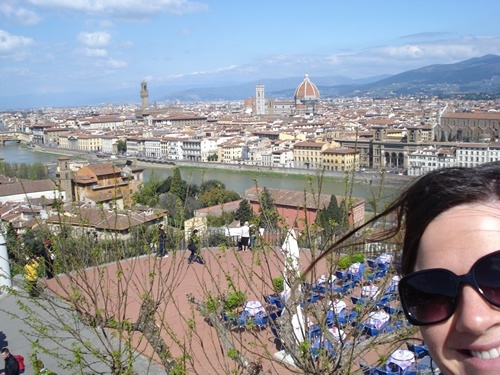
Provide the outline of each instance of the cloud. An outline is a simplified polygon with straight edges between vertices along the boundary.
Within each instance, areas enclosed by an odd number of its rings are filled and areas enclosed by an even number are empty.
[[[0,30],[0,58],[16,58],[18,59],[22,57],[23,50],[31,45],[35,44],[34,40],[30,38],[22,36],[13,35],[8,32],[4,30]]]
[[[98,0],[26,0],[31,4],[39,7],[52,8],[57,8],[93,14],[114,15],[119,15],[132,17],[140,15],[154,15],[160,13],[169,13],[178,15],[196,12],[204,12],[208,10],[208,5],[187,0],[110,0],[106,1]]]
[[[97,66],[101,66],[113,68],[123,68],[128,66],[128,63],[125,61],[118,60],[112,59],[111,58],[106,60],[97,62]]]
[[[420,33],[412,34],[401,36],[401,39],[429,39],[440,38],[450,34],[451,33],[445,32],[422,32]]]
[[[40,22],[40,17],[33,11],[23,7],[16,7],[11,4],[5,3],[0,3],[0,13],[4,15],[4,17],[13,21],[17,23],[28,25],[36,24]]]
[[[103,57],[107,56],[107,51],[106,49],[96,48],[84,48],[82,51],[83,54],[88,57]]]
[[[205,71],[198,71],[192,72],[188,75],[204,75],[215,74],[223,72],[225,72],[233,70],[238,67],[235,65],[230,65],[232,66],[218,68],[213,70]]]
[[[0,72],[3,75],[16,76],[29,76],[33,74],[30,70],[30,69],[23,67],[7,67],[3,69]]]
[[[280,54],[268,56],[258,61],[240,66],[231,73],[244,78],[260,79],[271,77],[280,78],[309,73],[310,76],[342,75],[354,78],[363,78],[385,74],[395,74],[433,64],[449,64],[488,54],[500,55],[500,37],[461,37],[457,38],[437,40],[415,43],[406,43],[381,46],[354,51],[343,51],[331,54],[303,55]]]
[[[105,47],[108,46],[111,40],[111,35],[106,32],[100,31],[98,32],[82,32],[77,36],[78,41],[88,47],[93,48]]]

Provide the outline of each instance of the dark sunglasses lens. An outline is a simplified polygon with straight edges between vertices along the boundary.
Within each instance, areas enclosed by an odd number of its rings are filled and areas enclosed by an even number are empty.
[[[489,302],[497,306],[500,306],[500,253],[497,252],[480,260],[474,267],[474,276],[477,284],[483,294]]]
[[[403,282],[401,290],[403,295],[402,299],[413,324],[430,324],[439,322],[448,318],[453,314],[457,295],[457,287],[452,277],[452,274],[445,271],[435,270],[410,276]]]

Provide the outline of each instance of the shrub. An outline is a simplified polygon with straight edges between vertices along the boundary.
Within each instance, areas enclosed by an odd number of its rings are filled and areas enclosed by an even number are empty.
[[[228,294],[225,303],[225,309],[228,310],[233,310],[243,306],[247,299],[245,293],[242,291],[236,291]]]
[[[277,277],[272,279],[273,287],[274,285],[274,290],[277,292],[282,292],[284,289],[284,280],[283,276],[279,276]]]
[[[349,256],[342,256],[338,261],[337,265],[339,269],[347,269],[352,263],[351,257]]]
[[[363,263],[365,261],[365,257],[364,254],[360,253],[357,253],[352,256],[352,263]]]

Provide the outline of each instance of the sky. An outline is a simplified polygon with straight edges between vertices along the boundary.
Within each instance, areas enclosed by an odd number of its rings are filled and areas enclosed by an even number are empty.
[[[199,0],[1,0],[0,5],[0,110],[15,106],[24,107],[44,102],[51,106],[66,105],[73,100],[81,102],[92,96],[104,101],[112,101],[120,95],[128,95],[139,104],[140,82],[146,80],[152,101],[169,90],[185,87],[219,86],[274,78],[303,77],[307,72],[314,83],[314,77],[331,76],[362,78],[399,73],[433,64],[449,64],[488,54],[500,55],[500,0],[432,0],[406,1],[384,0],[313,0],[309,1],[283,0]]]

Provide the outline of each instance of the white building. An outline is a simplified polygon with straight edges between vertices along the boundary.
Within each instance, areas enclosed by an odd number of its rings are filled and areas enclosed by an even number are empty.
[[[144,156],[144,150],[145,140],[142,138],[139,137],[135,138],[127,138],[126,142],[127,148],[127,153],[134,156]]]
[[[489,149],[489,156],[488,161],[492,162],[495,161],[500,161],[500,142],[494,142],[490,144]]]
[[[201,147],[201,157],[203,162],[207,162],[208,161],[208,157],[212,155],[217,154],[218,146],[217,148],[217,143],[216,139],[212,138],[207,138],[202,140],[200,145]]]
[[[0,184],[0,202],[32,202],[39,199],[44,200],[48,203],[52,203],[54,199],[65,199],[64,192],[59,191],[55,184],[49,179],[44,180],[14,180],[10,183],[4,183]]]
[[[161,148],[161,139],[159,138],[147,138],[149,139],[145,139],[144,146],[144,153],[146,157],[153,158],[160,158],[162,157]]]
[[[101,138],[101,152],[109,154],[113,154],[117,152],[117,147],[118,137],[111,135],[103,135]]]
[[[457,165],[464,167],[474,167],[480,164],[485,163],[489,161],[489,143],[457,143],[457,150],[456,154],[457,158]]]
[[[408,176],[420,176],[425,174],[428,172],[437,168],[437,157],[438,149],[431,147],[421,150],[417,150],[409,154],[408,155]]]
[[[276,150],[272,152],[272,166],[275,167],[293,168],[293,151],[291,150]]]

